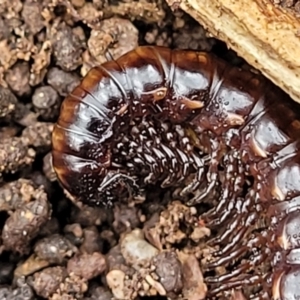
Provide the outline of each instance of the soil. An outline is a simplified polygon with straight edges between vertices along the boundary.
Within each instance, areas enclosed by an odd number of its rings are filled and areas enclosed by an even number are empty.
[[[172,11],[163,0],[148,1],[78,0],[9,0],[0,3],[0,186],[0,299],[49,299],[53,300],[62,299],[106,300],[115,299],[187,299],[194,300],[205,299],[207,288],[199,262],[204,262],[210,257],[211,249],[205,242],[212,232],[201,223],[198,210],[171,198],[169,192],[154,191],[147,196],[152,201],[133,207],[120,204],[109,210],[102,207],[90,207],[73,201],[57,182],[51,163],[51,133],[64,97],[68,95],[90,68],[107,60],[107,54],[115,59],[139,45],[160,45],[174,48],[212,51],[237,65],[244,65],[243,61],[221,43],[208,36],[203,28],[181,10]],[[299,1],[277,1],[276,3],[295,10],[299,9]],[[235,291],[228,299],[245,299],[241,292]],[[225,270],[219,267],[217,273],[221,274]]]

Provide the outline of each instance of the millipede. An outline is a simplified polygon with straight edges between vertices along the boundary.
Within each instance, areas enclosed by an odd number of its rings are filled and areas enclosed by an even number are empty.
[[[299,105],[262,75],[231,65],[213,54],[199,51],[177,50],[154,46],[141,46],[115,60],[111,60],[91,69],[79,85],[63,101],[59,118],[54,128],[52,139],[53,165],[59,181],[68,192],[87,204],[110,206],[124,195],[135,198],[143,197],[145,187],[155,184],[165,188],[183,185],[180,196],[192,195],[188,204],[197,204],[214,195],[217,203],[202,216],[207,226],[223,228],[221,232],[210,241],[210,245],[224,245],[213,253],[213,260],[205,267],[208,271],[221,266],[233,266],[230,272],[206,278],[209,289],[207,297],[211,299],[235,289],[252,286],[257,288],[251,299],[293,300],[300,299],[300,118]],[[269,271],[264,271],[259,266],[267,261],[271,267]],[[234,267],[233,263],[247,254],[249,256]],[[264,223],[263,230],[256,230],[258,221]]]

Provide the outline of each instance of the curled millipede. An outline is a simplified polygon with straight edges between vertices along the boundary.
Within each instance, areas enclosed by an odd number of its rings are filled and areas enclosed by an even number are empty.
[[[214,260],[204,267],[209,271],[221,266],[231,267],[231,271],[225,274],[208,277],[209,290],[208,300],[234,289],[253,286],[258,288],[251,299],[295,300],[300,298],[300,214],[300,107],[283,92],[262,76],[232,66],[212,54],[193,51],[171,50],[165,47],[139,47],[116,60],[109,61],[90,70],[81,83],[63,102],[59,119],[53,131],[53,165],[61,184],[73,195],[87,203],[109,205],[126,194],[134,198],[142,197],[146,186],[158,183],[162,188],[185,185],[180,196],[194,194],[189,204],[199,203],[212,195],[218,195],[217,205],[202,216],[208,226],[224,228],[209,244],[223,246],[213,254]],[[271,266],[270,271],[264,271],[259,266],[266,263]],[[261,230],[256,229],[260,222]],[[240,264],[233,264],[240,259]]]

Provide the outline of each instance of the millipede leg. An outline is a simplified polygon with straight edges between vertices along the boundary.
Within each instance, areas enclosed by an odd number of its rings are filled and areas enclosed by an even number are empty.
[[[241,264],[235,269],[229,273],[223,274],[219,276],[207,278],[206,282],[211,285],[211,289],[208,295],[215,295],[221,292],[228,291],[233,288],[243,287],[243,285],[252,285],[259,284],[262,290],[252,298],[249,300],[260,300],[269,299],[271,298],[264,298],[267,297],[266,291],[270,291],[270,280],[267,280],[266,276],[270,276],[270,274],[257,274],[257,270],[256,267],[267,260],[270,254],[269,247],[262,247],[260,246],[266,244],[268,235],[267,229],[253,238],[243,247],[230,254],[230,258],[233,260],[237,258],[244,250],[246,254],[247,250],[251,250],[255,247],[261,247],[259,253],[255,253],[245,262]],[[252,270],[256,273],[256,274],[248,275],[245,274]]]
[[[210,246],[214,246],[220,244],[229,239],[232,233],[235,229],[239,227],[242,220],[242,215],[238,214],[236,214],[232,217],[233,221],[230,223],[229,223],[225,231],[220,235],[208,241],[208,243]]]
[[[251,227],[256,218],[257,214],[255,212],[250,214],[247,218],[243,218],[243,216],[242,215],[240,219],[245,219],[245,222],[241,223],[239,227],[238,231],[231,230],[231,231],[227,236],[227,240],[229,240],[225,247],[215,253],[216,256],[222,256],[227,255],[227,253],[234,250],[239,244],[239,243],[243,238],[247,232]],[[222,238],[224,236],[221,236],[222,239],[218,239],[222,242],[226,241]],[[226,231],[226,233],[230,231],[230,229]]]
[[[260,293],[253,296],[252,297],[251,295],[249,300],[270,300],[270,295],[265,291],[264,291],[260,292]]]
[[[225,245],[221,250],[215,252],[214,255],[219,256],[223,256],[228,255],[229,252],[234,250],[235,249],[237,245],[239,245],[243,237],[248,230],[248,228],[247,227],[243,227],[239,229],[238,232],[235,232],[233,237],[231,239],[230,237],[230,242]]]
[[[201,184],[203,180],[205,159],[208,159],[204,157],[205,158],[201,159],[194,154],[192,154],[192,158],[194,162],[197,172],[195,175],[195,177],[192,182],[185,187],[180,193],[180,196],[185,196],[195,191]],[[192,202],[192,200],[189,201]]]
[[[228,291],[235,288],[238,288],[244,285],[247,286],[252,286],[260,283],[261,281],[262,280],[260,275],[247,275],[245,278],[245,276],[235,279],[237,280],[226,282],[222,282],[218,284],[210,289],[208,294],[208,298],[216,295],[222,292]]]
[[[207,282],[210,283],[222,283],[227,281],[230,280],[236,276],[240,275],[252,269],[262,262],[266,259],[266,253],[262,253],[259,255],[252,255],[253,259],[250,260],[245,263],[241,264],[240,266],[230,273],[229,273],[215,277],[207,278]]]
[[[208,183],[205,189],[199,194],[192,199],[188,201],[187,205],[193,205],[199,203],[205,199],[213,190],[216,186],[219,172],[218,171],[218,166],[223,156],[224,145],[218,141],[214,139],[210,139],[211,146],[210,165],[207,174],[207,181]]]
[[[202,201],[212,192],[213,192],[213,188],[215,187],[217,180],[216,182],[216,178],[214,178],[206,187],[203,192],[199,194],[193,198],[188,201],[187,204],[188,205],[194,205],[201,202]]]
[[[228,201],[223,195],[219,204],[223,206],[225,205],[223,204],[227,204],[226,208],[220,209],[218,212],[218,208],[214,209],[210,212],[210,211],[202,216],[202,218],[207,221],[205,221],[207,227],[212,227],[219,226],[225,222],[229,221],[229,218],[233,213],[236,206],[237,199],[235,198],[232,199]],[[208,220],[212,217],[216,215],[218,215],[219,216],[214,219]]]
[[[217,260],[207,264],[206,267],[207,270],[210,270],[220,266],[224,266],[233,261],[248,250],[248,246],[244,245],[246,246],[241,247],[238,249],[234,251],[233,251],[226,256],[218,259]]]
[[[133,195],[138,195],[140,188],[137,184],[135,178],[127,175],[126,174],[118,173],[111,171],[112,172],[108,172],[102,183],[98,189],[99,193],[103,193],[116,187],[120,184],[126,185],[127,188],[129,192]]]
[[[236,198],[242,191],[243,186],[245,181],[243,169],[241,162],[236,158],[235,151],[231,151],[230,153],[226,155],[224,159],[225,171],[225,182],[223,183],[222,192],[221,196],[216,207],[207,213],[203,215],[203,219],[207,219],[216,218],[206,222],[208,226],[214,226],[222,224],[233,211],[235,207],[236,202]]]
[[[271,298],[270,292],[272,288],[272,281],[270,280],[271,274],[265,274],[262,278],[261,282],[262,290],[259,292],[255,294],[250,296],[249,300],[270,300]]]
[[[249,266],[248,264],[244,264],[230,273],[227,273],[220,276],[207,278],[206,281],[209,284],[215,284],[217,283],[226,284],[226,282],[235,277],[240,275],[249,270]]]
[[[228,188],[224,188],[226,189],[223,189],[222,193],[219,199],[218,198],[218,202],[217,206],[213,208],[209,211],[208,212],[203,214],[202,217],[203,219],[207,220],[211,219],[210,221],[206,221],[209,226],[214,226],[215,224],[218,225],[220,221],[219,215],[221,211],[222,212],[227,213],[231,213],[231,210],[227,210],[226,207],[226,205],[230,196],[230,193]],[[232,204],[231,202],[230,200],[230,204]]]
[[[260,234],[254,238],[252,238],[248,241],[246,245],[245,244],[246,250],[252,251],[251,250],[255,247],[259,247],[257,246],[262,245],[266,243],[267,242],[265,237],[261,234]],[[226,254],[225,246],[222,250],[218,251],[215,252],[215,255],[220,256],[225,256]]]
[[[238,255],[240,255],[249,251],[253,250],[254,247],[257,247],[266,243],[267,241],[265,236],[266,234],[264,231],[264,233],[254,237],[255,238],[250,238],[246,245],[243,246],[236,250],[231,250],[233,251],[227,254],[226,253],[222,253],[222,249],[221,251],[217,251],[213,254],[217,256],[221,256],[219,259],[212,263],[207,267],[212,268],[213,268],[230,261],[230,258],[238,258]],[[237,255],[233,256],[233,253],[237,253]]]

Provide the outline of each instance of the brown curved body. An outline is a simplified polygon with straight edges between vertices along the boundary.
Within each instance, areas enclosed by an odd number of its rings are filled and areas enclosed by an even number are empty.
[[[162,187],[179,185],[189,179],[189,183],[181,194],[193,192],[195,196],[192,202],[199,202],[217,189],[217,183],[221,184],[219,204],[203,217],[210,226],[224,226],[224,232],[210,243],[224,245],[214,254],[215,259],[206,269],[212,269],[218,266],[227,265],[247,254],[252,255],[252,260],[243,261],[230,273],[207,279],[210,286],[208,298],[217,294],[250,285],[260,285],[261,289],[253,299],[297,300],[300,296],[300,220],[299,216],[300,202],[300,107],[285,94],[261,76],[229,65],[211,54],[201,52],[173,50],[157,47],[140,47],[115,61],[111,61],[92,69],[78,86],[63,102],[60,116],[53,133],[53,164],[60,182],[70,193],[88,203],[109,205],[125,192],[137,197],[147,185],[159,183]],[[272,273],[259,273],[257,266],[267,262],[272,263]],[[264,219],[265,226],[259,231],[255,230],[258,219]]]

